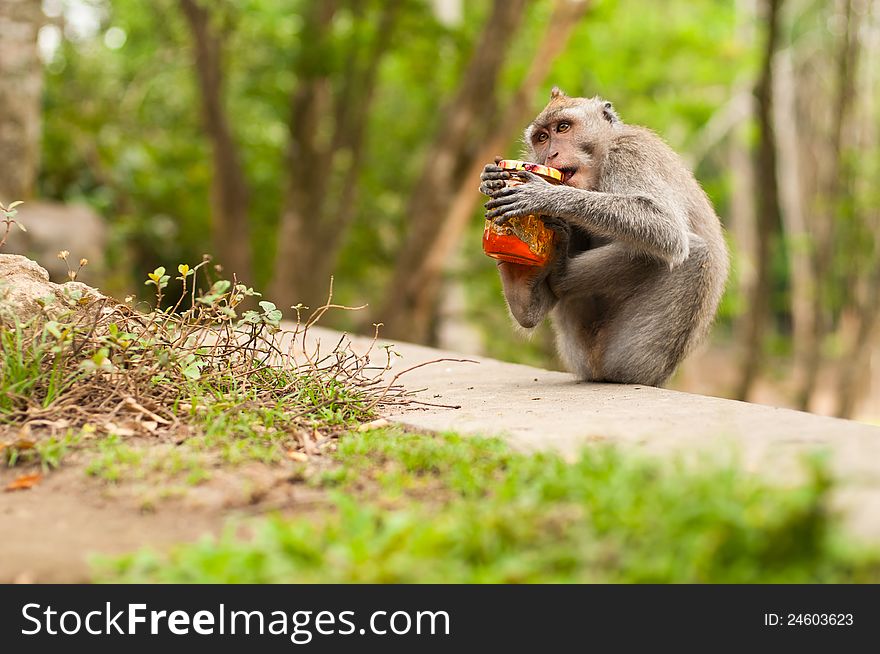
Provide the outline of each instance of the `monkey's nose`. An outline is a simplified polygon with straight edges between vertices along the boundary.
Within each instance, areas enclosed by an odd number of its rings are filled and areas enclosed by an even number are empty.
[[[558,150],[557,152],[554,152],[547,157],[546,161],[549,162],[551,161],[559,155],[559,154]]]

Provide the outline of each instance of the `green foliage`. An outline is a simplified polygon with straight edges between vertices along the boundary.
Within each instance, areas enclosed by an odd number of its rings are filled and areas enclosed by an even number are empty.
[[[44,473],[52,469],[58,468],[73,448],[79,444],[82,436],[69,429],[63,437],[53,436],[42,439],[34,440],[24,437],[19,437],[10,444],[0,443],[0,460],[10,467],[34,464],[38,464]]]
[[[355,353],[347,341],[338,341],[329,352],[306,340],[306,332],[330,307],[321,307],[289,329],[281,329],[282,312],[271,302],[259,301],[259,311],[241,310],[241,304],[261,295],[249,287],[209,276],[206,258],[196,266],[177,265],[182,290],[173,306],[140,313],[106,298],[90,298],[74,287],[43,302],[44,313],[23,324],[14,316],[3,317],[12,327],[0,329],[0,425],[8,432],[35,421],[106,434],[86,471],[105,480],[140,479],[154,471],[172,479],[185,473],[190,484],[206,479],[205,465],[247,461],[278,462],[288,453],[303,450],[316,455],[331,445],[339,431],[374,417],[376,411],[406,400],[404,388],[385,379],[392,353],[387,350],[385,367],[368,353]],[[71,442],[40,434],[33,439],[0,440],[0,451],[8,464],[39,463],[45,468],[57,467]],[[140,434],[177,440],[181,448],[149,453],[122,440]],[[160,307],[170,276],[161,265],[149,274],[145,283],[156,289],[156,307]]]
[[[49,321],[40,328],[33,325],[34,321],[22,323],[16,318],[12,318],[15,327],[0,329],[0,420],[7,414],[13,413],[27,403],[44,408],[49,406],[81,376],[82,368],[71,369],[63,365],[58,355],[65,349],[73,346],[73,330],[68,326],[63,326],[56,321]],[[82,364],[93,360],[85,357]],[[100,350],[91,356],[100,357]]]
[[[111,433],[97,440],[96,446],[89,454],[89,460],[85,467],[86,474],[114,484],[123,482],[140,481],[146,480],[153,491],[165,492],[174,487],[173,484],[182,479],[186,485],[194,486],[210,478],[210,473],[206,466],[210,465],[210,459],[187,447],[160,448],[140,446],[129,444],[119,434]]]
[[[143,472],[140,468],[144,455],[144,450],[126,445],[118,435],[112,433],[98,442],[96,454],[86,466],[86,473],[111,482],[117,482],[124,476],[142,476]]]
[[[13,225],[17,226],[20,231],[27,232],[27,227],[16,219],[18,212],[17,207],[24,203],[21,201],[14,201],[7,206],[0,202],[0,222],[4,227],[4,231],[0,239],[0,249],[4,246],[8,240],[9,234]]]
[[[459,25],[441,25],[424,0],[403,0],[396,30],[379,34],[382,0],[340,4],[326,39],[308,29],[305,18],[313,0],[248,0],[208,4],[224,49],[224,103],[250,191],[248,214],[254,260],[253,284],[266,285],[273,269],[286,185],[290,164],[291,98],[310,74],[327,74],[326,92],[338,93],[375,43],[388,41],[366,122],[364,157],[353,180],[335,169],[328,175],[327,196],[335,199],[350,185],[357,189],[355,214],[336,270],[337,300],[346,305],[381,305],[390,271],[405,241],[408,202],[444,110],[459,82],[490,8],[489,3],[464,3],[464,20]],[[98,2],[101,25],[96,34],[66,34],[56,55],[47,63],[41,190],[46,197],[86,201],[106,215],[114,238],[109,269],[119,272],[107,288],[130,290],[136,272],[158,262],[170,270],[174,261],[195,260],[212,247],[211,204],[212,151],[203,129],[201,98],[193,65],[193,40],[174,0]],[[593,3],[537,96],[526,100],[536,112],[555,83],[574,95],[601,95],[613,101],[624,120],[653,128],[689,161],[725,223],[730,213],[733,174],[727,153],[731,135],[718,127],[730,121],[729,110],[754,87],[764,26],[750,7],[730,0],[604,0]],[[843,151],[846,192],[829,207],[815,207],[824,190],[804,193],[803,208],[837,224],[829,279],[816,282],[818,297],[832,325],[858,300],[849,290],[876,259],[877,247],[866,218],[878,203],[877,186],[870,183],[880,168],[876,145],[866,144]],[[479,250],[482,210],[475,211],[449,279],[467,286],[466,318],[479,328],[487,354],[528,363],[553,366],[552,345],[542,334],[527,341],[510,329],[494,266]],[[835,106],[834,60],[840,35],[838,10],[827,3],[800,2],[787,9],[781,45],[792,52],[796,73],[816,86],[817,106]],[[498,109],[518,100],[514,95],[534,58],[554,2],[529,2],[499,82]],[[787,340],[791,334],[791,253],[810,247],[809,243],[773,242],[771,301],[776,330]],[[721,303],[718,322],[722,336],[748,307],[735,277]],[[817,135],[802,140],[811,157],[827,160],[822,143],[831,141],[827,121],[819,110],[803,118]],[[317,125],[318,143],[328,148],[334,117]],[[340,313],[330,323],[341,328],[363,327],[351,313]],[[514,132],[500,154],[515,156],[522,145]],[[272,324],[271,311],[246,316],[251,323]],[[745,119],[741,129],[751,137],[740,147],[754,147],[754,125]],[[738,257],[734,242],[734,276],[753,265]],[[856,95],[869,97],[877,82],[872,79]],[[125,33],[124,43],[106,38],[110,29]],[[828,186],[817,178],[805,186]],[[342,155],[335,167],[345,169]]]
[[[198,259],[207,248],[211,152],[200,128],[200,101],[191,64],[191,39],[174,1],[146,3],[118,0],[107,6],[100,32],[90,38],[66,40],[48,68],[42,187],[47,196],[87,200],[106,214],[116,235],[118,264],[142,269],[157,260],[169,269],[173,261]],[[646,124],[666,135],[676,148],[686,148],[711,115],[721,107],[736,80],[752,71],[753,49],[736,36],[735,3],[710,1],[653,3],[640,0],[597,2],[547,79],[574,93],[601,94],[613,100],[627,120]],[[425,2],[403,2],[399,23],[379,72],[378,85],[366,129],[366,157],[358,175],[358,211],[336,274],[338,298],[343,304],[377,303],[407,223],[405,207],[440,116],[438,109],[456,86],[489,8],[485,3],[465,3],[465,20],[460,26],[439,25]],[[318,68],[330,74],[333,85],[345,82],[348,60],[380,37],[375,28],[382,3],[375,1],[340,7],[329,42],[318,44],[303,29],[304,1],[250,0],[244,3],[222,3],[213,8],[226,40],[228,109],[252,192],[250,212],[254,245],[259,243],[255,283],[266,284],[271,268],[284,187],[290,96],[298,81],[293,71]],[[532,362],[545,362],[549,347],[541,340],[526,346],[509,330],[492,263],[479,252],[480,217],[475,215],[473,230],[466,237],[461,275],[472,288],[470,311],[495,353]],[[531,3],[502,79],[502,103],[512,96],[534,55],[552,3]],[[723,209],[725,171],[714,164],[700,174]],[[127,37],[121,48],[109,48],[102,39],[109,28],[123,29]],[[350,313],[334,318],[340,326],[349,326]],[[516,134],[512,134],[508,155],[517,152]],[[537,111],[546,96],[530,100]]]
[[[661,463],[603,447],[584,450],[571,464],[555,454],[516,454],[499,441],[457,436],[406,435],[390,429],[349,436],[340,444],[336,474],[325,470],[314,478],[335,488],[334,513],[308,518],[267,520],[252,526],[246,539],[233,527],[221,538],[178,547],[165,557],[146,551],[102,563],[97,577],[104,581],[145,582],[420,582],[507,582],[826,582],[877,581],[880,577],[880,556],[842,542],[839,525],[827,508],[831,483],[821,462],[809,463],[806,482],[793,488],[774,487],[727,466],[711,465],[696,469],[676,463]]]
[[[153,285],[159,290],[163,289],[167,286],[170,276],[165,274],[165,268],[160,266],[161,267],[156,268],[154,272],[148,274],[148,279],[145,281],[145,285]]]

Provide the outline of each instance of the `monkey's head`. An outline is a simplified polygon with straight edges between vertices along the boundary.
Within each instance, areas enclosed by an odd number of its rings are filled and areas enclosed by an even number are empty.
[[[524,140],[532,161],[562,170],[564,176],[563,183],[587,190],[595,189],[612,140],[622,124],[610,103],[598,97],[590,98],[577,98],[569,97],[557,87],[553,87],[550,102],[525,130]]]

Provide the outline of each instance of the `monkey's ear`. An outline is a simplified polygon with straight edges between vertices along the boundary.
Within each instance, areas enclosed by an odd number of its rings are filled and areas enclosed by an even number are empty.
[[[606,100],[603,105],[603,116],[608,122],[612,124],[620,122],[620,120],[613,107],[612,103]]]
[[[553,86],[551,92],[551,100],[562,97],[566,97],[566,93],[557,86]]]

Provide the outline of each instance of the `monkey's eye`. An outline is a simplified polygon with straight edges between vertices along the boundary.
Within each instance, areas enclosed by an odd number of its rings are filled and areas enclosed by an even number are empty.
[[[570,123],[566,121],[561,121],[557,126],[556,130],[558,133],[562,133],[568,131],[571,127],[571,123]]]
[[[536,139],[537,142],[542,143],[546,142],[548,138],[548,134],[545,132],[541,132],[537,134]]]

